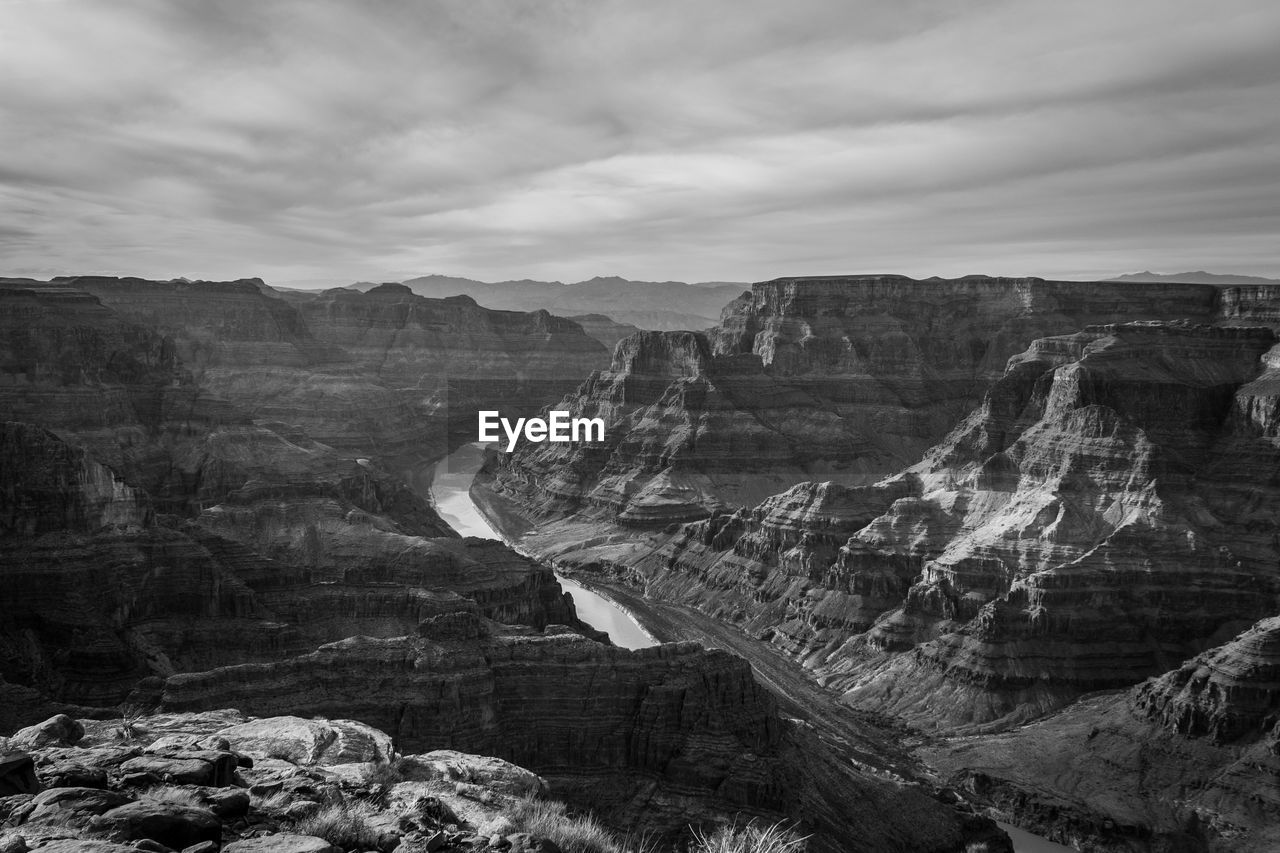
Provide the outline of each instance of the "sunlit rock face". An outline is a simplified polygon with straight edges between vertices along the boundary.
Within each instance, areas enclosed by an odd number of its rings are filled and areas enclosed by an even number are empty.
[[[720,325],[707,333],[645,333],[620,341],[609,369],[592,377],[558,407],[602,417],[608,425],[606,443],[592,446],[529,445],[501,462],[494,488],[546,517],[574,513],[602,516],[631,527],[653,527],[700,518],[717,509],[749,505],[804,480],[830,480],[848,485],[866,484],[913,463],[979,403],[985,390],[1002,375],[1007,361],[1037,338],[1076,331],[1086,325],[1133,319],[1209,319],[1216,309],[1217,290],[1205,285],[1125,285],[979,277],[919,281],[900,276],[782,279],[761,283],[725,308]]]
[[[1238,635],[1129,690],[1090,695],[1055,715],[996,736],[962,739],[946,749],[927,748],[926,757],[954,785],[1016,817],[1020,825],[1082,849],[1126,849],[1138,838],[1150,849],[1210,851],[1214,853],[1268,853],[1280,844],[1280,621],[1275,616],[1259,621]]]
[[[529,539],[566,564],[610,571],[643,584],[650,595],[696,605],[788,649],[851,703],[900,715],[918,725],[971,730],[1010,725],[1052,711],[1084,692],[1133,684],[1280,610],[1280,544],[1274,334],[1268,327],[1172,322],[1106,324],[1037,340],[1012,359],[976,409],[916,464],[873,485],[803,482],[750,508],[710,508],[705,518],[652,534],[629,551],[616,544],[617,517],[582,512],[573,523],[554,521]],[[520,472],[515,459],[497,470],[494,489],[508,489]],[[684,362],[688,371],[706,362],[706,349]]]

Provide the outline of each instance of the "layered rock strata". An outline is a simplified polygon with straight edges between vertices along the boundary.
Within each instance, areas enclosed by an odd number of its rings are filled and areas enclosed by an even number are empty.
[[[955,785],[1046,836],[1087,849],[1103,851],[1166,850],[1259,853],[1280,847],[1280,675],[1280,620],[1274,617],[1262,620],[1227,643],[1187,661],[1175,669],[1126,692],[1091,696],[1059,713],[1006,734],[981,738],[965,738],[927,749],[926,756]]]
[[[1087,325],[1141,319],[1210,321],[1224,312],[1227,298],[1212,286],[1062,282],[984,277],[915,280],[900,276],[855,276],[838,278],[782,279],[761,283],[725,308],[720,325],[707,333],[647,333],[620,342],[609,370],[594,376],[560,407],[606,418],[608,441],[588,446],[530,445],[502,461],[494,488],[545,515],[598,514],[628,526],[659,526],[706,516],[712,509],[754,504],[804,479],[831,480],[848,485],[866,484],[913,463],[979,403],[985,390],[1002,375],[1006,362],[1037,338],[1074,332]],[[1244,292],[1234,295],[1234,317],[1249,317],[1260,297]]]
[[[449,446],[474,439],[476,410],[497,407],[511,414],[530,414],[575,386],[582,378],[608,362],[608,351],[573,322],[539,311],[527,313],[483,309],[467,296],[429,300],[401,285],[383,284],[364,293],[340,288],[318,293],[276,293],[256,279],[227,282],[163,282],[95,277],[56,280],[59,285],[92,293],[125,318],[170,335],[183,362],[208,392],[232,401],[256,419],[289,423],[334,448],[381,460],[394,470],[444,456]]]
[[[1268,328],[1226,328],[1184,324],[1130,322],[1040,340],[1013,360],[977,410],[916,466],[872,486],[804,483],[749,510],[718,512],[669,534],[622,537],[580,518],[543,524],[523,542],[567,566],[616,571],[644,585],[649,595],[696,605],[784,646],[853,703],[901,715],[917,724],[957,728],[1009,725],[1057,708],[1085,691],[1131,685],[1280,607],[1274,474],[1280,467],[1274,436],[1273,332]]]
[[[817,834],[812,850],[961,850],[967,838],[994,837],[980,820],[968,821],[920,792],[864,777],[779,719],[768,694],[757,685],[745,660],[685,643],[631,651],[602,646],[575,634],[550,629],[543,635],[515,635],[466,613],[427,620],[416,638],[385,639],[352,638],[281,663],[241,666],[169,678],[162,703],[168,709],[200,709],[226,702],[252,714],[270,714],[287,705],[294,713],[351,716],[391,732],[400,750],[454,749],[492,754],[525,766],[547,778],[553,790],[593,807],[617,824],[669,833],[714,814],[792,815]]]
[[[6,681],[67,703],[110,707],[122,701],[139,679],[243,661],[276,659],[354,634],[391,637],[410,631],[425,617],[466,606],[493,618],[540,627],[550,622],[574,622],[574,616],[551,572],[491,541],[444,539],[431,527],[416,532],[389,513],[376,513],[376,492],[320,495],[325,483],[300,484],[267,496],[235,494],[191,522],[156,514],[148,495],[127,485],[113,471],[40,426],[0,422],[0,554],[4,583],[0,585],[0,659]]]

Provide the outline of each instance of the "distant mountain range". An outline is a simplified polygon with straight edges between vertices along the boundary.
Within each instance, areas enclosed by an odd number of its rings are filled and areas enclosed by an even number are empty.
[[[1154,273],[1149,271],[1122,275],[1107,280],[1111,281],[1136,282],[1197,283],[1219,285],[1245,285],[1280,284],[1280,279],[1275,279],[1248,275],[1214,274],[1202,270],[1167,274]]]
[[[620,277],[598,277],[570,284],[525,279],[491,283],[454,276],[427,275],[402,282],[419,295],[438,298],[457,295],[468,295],[487,308],[526,311],[541,309],[563,316],[602,314],[620,323],[651,330],[699,330],[714,326],[719,320],[721,309],[751,285],[740,282],[706,282],[690,283],[674,281],[657,282],[628,280]],[[359,282],[348,287],[366,292],[377,284],[369,282]]]

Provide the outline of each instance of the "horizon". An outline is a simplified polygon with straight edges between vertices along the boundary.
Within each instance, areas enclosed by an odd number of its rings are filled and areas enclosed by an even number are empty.
[[[629,280],[753,282],[851,268],[891,269],[914,278],[959,277],[979,268],[999,276],[1094,281],[1150,268],[1280,277],[1280,172],[1278,7],[1265,1],[1106,3],[856,4],[809,0],[783,8],[771,3],[498,2],[357,4],[276,0],[255,4],[6,0],[0,36],[0,239],[8,274],[47,278],[80,268],[148,278],[230,279],[243,270],[283,287],[314,289],[362,281],[402,281],[436,268],[473,280],[581,281],[608,269]]]
[[[77,273],[61,273],[38,278],[33,276],[9,276],[0,270],[0,278],[29,278],[48,281],[96,276],[159,281],[184,281],[195,284],[248,280],[257,280],[274,289],[317,291],[338,288],[352,288],[358,285],[380,286],[386,284],[404,285],[413,280],[435,278],[465,280],[484,285],[550,284],[568,287],[588,284],[597,280],[619,280],[631,284],[680,284],[690,286],[749,286],[781,279],[829,279],[903,276],[916,281],[987,278],[1036,279],[1052,282],[1086,283],[1091,282],[1123,283],[1126,278],[1147,275],[1172,277],[1202,275],[1209,277],[1248,277],[1260,279],[1256,284],[1280,284],[1280,276],[1269,276],[1252,273],[1216,273],[1201,269],[1167,273],[1144,270],[1095,278],[1053,278],[1031,274],[998,275],[982,273],[968,273],[952,276],[912,276],[891,272],[835,273],[818,273],[802,275],[780,275],[773,278],[737,281],[649,280],[630,279],[615,275],[596,275],[582,280],[568,281],[523,278],[489,281],[462,276],[437,273],[411,276],[401,280],[344,279],[337,283],[321,283],[306,286],[307,282],[285,281],[271,281],[259,275],[240,275],[214,279],[179,276],[152,278],[124,273],[81,272]],[[1215,282],[1164,282],[1169,283],[1196,283],[1215,284]]]

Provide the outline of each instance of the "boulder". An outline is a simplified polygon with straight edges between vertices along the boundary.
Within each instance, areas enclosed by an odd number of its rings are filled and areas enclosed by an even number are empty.
[[[98,815],[128,803],[130,798],[116,792],[90,788],[58,788],[48,790],[36,795],[29,804],[15,811],[10,820],[15,823],[48,820],[62,822],[67,819],[63,812],[74,812],[86,815]]]
[[[399,767],[407,778],[425,781],[441,780],[474,784],[490,790],[515,796],[535,796],[546,793],[547,785],[545,781],[530,771],[502,759],[465,753],[452,750],[437,750],[426,754],[407,756],[400,762]]]
[[[10,746],[28,749],[38,749],[49,746],[75,745],[85,736],[84,725],[65,714],[58,714],[40,723],[21,729],[10,738]]]
[[[223,819],[228,819],[240,817],[247,813],[250,805],[250,796],[246,791],[234,788],[226,788],[209,792],[204,795],[205,801],[214,814]]]
[[[359,762],[389,762],[394,754],[391,739],[388,735],[363,723],[350,720],[311,720],[290,716],[282,716],[256,720],[224,729],[216,734],[226,739],[234,750],[254,758],[277,758],[301,765],[328,765]]]
[[[113,809],[103,814],[95,824],[114,840],[123,841],[150,839],[179,850],[204,841],[220,842],[222,832],[221,822],[209,809],[168,802],[136,801]]]
[[[104,769],[87,765],[72,758],[63,757],[45,761],[37,770],[38,777],[43,786],[47,788],[72,787],[97,788],[106,788],[108,783],[108,774]]]
[[[234,753],[205,751],[201,752],[178,753],[167,756],[145,755],[130,759],[119,766],[121,771],[125,775],[144,774],[154,777],[158,781],[180,784],[206,785],[214,787],[223,787],[232,783],[239,760]]]
[[[61,839],[42,844],[38,849],[39,853],[137,853],[136,847],[98,840],[72,839]]]
[[[323,839],[312,836],[287,834],[278,834],[233,842],[223,848],[223,853],[341,853],[341,851]]]

